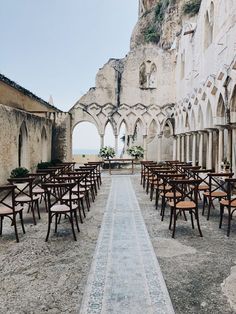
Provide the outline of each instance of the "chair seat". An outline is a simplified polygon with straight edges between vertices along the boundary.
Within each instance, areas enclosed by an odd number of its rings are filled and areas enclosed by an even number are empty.
[[[169,185],[163,186],[165,185],[159,185],[158,189],[159,187],[159,190],[165,190],[163,189],[167,190],[171,190],[172,187]]]
[[[200,185],[198,188],[199,191],[205,191],[209,190],[209,186],[207,185]]]
[[[192,209],[196,208],[196,204],[192,201],[181,201],[177,203],[176,206],[177,209]],[[170,202],[168,203],[170,207],[174,207],[174,202]]]
[[[13,209],[6,206],[0,206],[0,216],[3,215],[12,215],[13,213]],[[20,212],[23,208],[19,206],[17,206],[16,205],[15,210],[16,213]]]
[[[230,205],[232,207],[236,207],[236,199],[230,201],[232,202],[229,202],[229,200],[224,199],[220,201],[220,204],[225,206],[229,206]]]
[[[67,194],[63,196],[63,200],[70,200],[70,196],[71,195]],[[72,200],[77,200],[78,198],[79,197],[75,194],[72,194],[71,197]]]
[[[224,197],[228,194],[226,192],[222,191],[215,191],[211,193],[211,197]],[[207,192],[203,193],[206,197],[209,197],[210,196],[210,192]]]
[[[163,192],[159,195],[164,196],[167,198],[174,198],[174,194],[175,193],[171,192],[164,193]],[[182,196],[183,195],[179,192],[176,192],[176,197],[178,198]]]
[[[56,213],[63,213],[70,212],[70,207],[64,204],[59,204],[57,205],[53,205],[50,210],[51,212]],[[77,207],[77,205],[73,205],[72,208],[72,209],[76,209]]]
[[[44,194],[45,193],[44,189],[43,189],[39,187],[33,189],[33,194]]]
[[[20,195],[22,196],[17,196],[15,199],[16,202],[21,202],[19,203],[23,202],[21,203],[30,202],[32,201],[32,200],[29,196],[25,195]],[[33,195],[33,200],[33,201],[39,199],[39,197],[35,195]]]

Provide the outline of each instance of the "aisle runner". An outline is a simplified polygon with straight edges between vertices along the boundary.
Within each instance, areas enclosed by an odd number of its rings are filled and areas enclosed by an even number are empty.
[[[145,314],[154,313],[161,314],[174,312],[168,292],[145,225],[129,176],[117,176],[112,178],[112,184],[94,258],[85,292],[80,310],[80,314],[94,314],[98,313],[117,314]]]

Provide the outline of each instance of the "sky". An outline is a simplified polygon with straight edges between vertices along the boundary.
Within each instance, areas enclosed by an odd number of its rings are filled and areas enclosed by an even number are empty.
[[[55,106],[64,111],[68,111],[87,90],[95,85],[95,77],[98,70],[111,58],[122,58],[128,53],[131,34],[138,17],[138,0],[14,0],[0,0],[0,72],[46,101],[52,95]]]

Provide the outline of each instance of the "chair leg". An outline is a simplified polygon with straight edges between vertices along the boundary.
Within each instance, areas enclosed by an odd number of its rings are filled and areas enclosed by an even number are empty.
[[[212,205],[212,201],[213,202],[211,197],[209,197],[208,209],[207,220],[209,220],[210,216],[210,210]]]
[[[170,213],[170,217],[169,230],[171,230],[173,217],[173,209],[171,206]]]
[[[81,206],[83,213],[85,219],[86,217],[85,210],[84,206],[83,199],[79,200],[81,201]]]
[[[78,221],[77,213],[75,209],[74,213],[75,219],[77,230],[79,233],[80,231]]]
[[[23,233],[25,234],[25,231],[23,219],[23,212],[22,211],[18,214],[20,215],[20,219]]]
[[[73,236],[75,241],[77,241],[76,235],[75,234],[74,225],[72,211],[70,214],[70,219],[71,225]]]
[[[83,224],[83,221],[81,213],[81,206],[80,208],[81,204],[81,201],[79,201],[78,205],[79,215],[81,224]]]
[[[198,209],[196,209],[195,215],[197,222],[198,229],[199,231],[200,237],[203,237],[202,232],[200,226],[199,218]]]
[[[55,231],[53,232],[57,233],[58,221],[58,214],[55,214]]]
[[[231,220],[232,218],[231,213],[231,209],[229,206],[228,211],[228,222],[227,235],[229,238],[231,226]]]
[[[46,243],[48,240],[48,239],[50,232],[51,223],[52,217],[51,219],[51,215],[49,212],[48,217],[48,229],[45,241]]]
[[[174,238],[175,237],[176,223],[177,218],[176,209],[173,209],[174,222],[173,227],[172,238]]]
[[[38,224],[36,222],[34,209],[34,205],[32,204],[30,205],[31,209],[33,218],[34,225]]]
[[[156,194],[155,207],[157,211],[158,208],[159,194],[158,189],[157,188],[156,190]]]
[[[203,197],[203,205],[202,214],[204,217],[205,209],[205,205],[207,201],[207,199],[205,195]]]
[[[17,243],[18,241],[19,243],[19,239],[17,229],[16,220],[16,216],[14,213],[13,218],[13,222],[15,233]]]
[[[36,202],[36,206],[38,214],[38,218],[41,219],[40,214],[39,205],[39,201],[37,198]]]
[[[224,213],[224,207],[221,203],[220,206],[220,219],[219,228],[223,227],[222,226],[223,217]]]
[[[3,221],[4,217],[1,217],[0,222],[0,237],[2,235]]]
[[[194,229],[194,225],[193,214],[192,210],[190,210],[190,214],[191,218],[192,229]]]

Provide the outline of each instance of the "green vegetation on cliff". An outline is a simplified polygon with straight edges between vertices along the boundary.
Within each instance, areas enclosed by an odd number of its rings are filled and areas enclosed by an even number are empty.
[[[183,6],[183,13],[187,15],[193,16],[197,14],[198,14],[199,10],[200,10],[201,2],[203,0],[190,0],[186,2]]]

